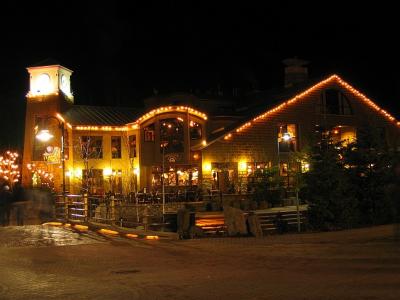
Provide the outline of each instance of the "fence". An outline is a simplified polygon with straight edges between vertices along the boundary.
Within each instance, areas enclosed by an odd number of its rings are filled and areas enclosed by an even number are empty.
[[[179,208],[183,207],[188,202],[166,202],[164,206],[165,213],[163,216],[163,204],[155,201],[140,201],[141,198],[131,199],[112,197],[100,197],[84,195],[57,195],[55,201],[55,214],[57,219],[62,220],[67,220],[77,222],[85,222],[89,221],[114,225],[125,227],[141,227],[144,229],[155,229],[153,227],[158,227],[166,225],[167,218],[170,225],[176,221],[173,220]]]
[[[166,193],[164,205],[162,194],[153,193],[129,195],[131,197],[115,196],[64,195],[58,195],[55,202],[55,214],[58,219],[75,221],[76,222],[85,222],[89,221],[93,222],[102,223],[124,227],[148,229],[157,229],[161,226],[165,226],[168,222],[173,228],[175,225],[177,211],[188,203],[197,212],[222,211],[224,205],[234,206],[246,210],[251,210],[250,204],[251,194],[222,194],[218,192],[212,192],[195,199],[193,202],[185,201],[187,199],[193,200],[192,195],[185,193]]]

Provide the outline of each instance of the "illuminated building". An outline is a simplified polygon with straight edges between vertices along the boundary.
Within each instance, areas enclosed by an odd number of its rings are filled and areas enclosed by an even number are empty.
[[[333,140],[351,142],[356,136],[357,129],[367,123],[381,129],[389,146],[399,145],[400,122],[338,76],[334,75],[318,81],[297,80],[292,84],[286,80],[286,87],[277,92],[259,92],[247,97],[245,101],[235,105],[228,99],[206,99],[189,94],[160,97],[156,96],[145,100],[146,109],[86,106],[75,105],[70,83],[72,71],[56,63],[27,68],[30,75],[30,90],[27,95],[24,155],[23,182],[24,186],[32,186],[37,180],[26,166],[32,164],[51,175],[56,189],[61,190],[62,182],[60,148],[60,131],[56,122],[51,122],[48,116],[54,116],[64,124],[65,170],[67,190],[77,193],[84,187],[88,187],[90,193],[100,194],[110,191],[121,193],[135,192],[141,190],[160,191],[163,177],[167,191],[200,187],[224,192],[243,191],[248,176],[256,170],[279,165],[282,176],[288,170],[288,153],[302,149],[310,143],[310,137],[318,128],[332,135]],[[39,143],[34,134],[45,128],[54,136],[46,143]],[[309,163],[303,162],[301,170],[308,170]]]

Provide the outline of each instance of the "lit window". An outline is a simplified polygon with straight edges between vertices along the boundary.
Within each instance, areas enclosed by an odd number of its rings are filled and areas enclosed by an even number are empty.
[[[330,140],[333,144],[342,143],[344,147],[345,146],[350,143],[354,142],[356,139],[356,131],[355,127],[349,126],[337,126],[333,128],[328,132]]]
[[[130,135],[129,138],[129,158],[135,158],[137,156],[136,151],[136,135]]]
[[[297,151],[297,128],[296,124],[288,124],[284,125],[280,125],[278,135],[279,151],[284,152]]]
[[[111,139],[111,149],[112,157],[113,159],[117,159],[121,158],[121,137],[119,136],[113,136]]]
[[[165,145],[164,148],[160,146],[160,152],[169,153],[180,153],[184,151],[184,130],[183,123],[179,119],[172,118],[160,120],[160,145]]]
[[[102,146],[102,136],[82,136],[80,139],[81,153],[81,157],[84,159],[100,159],[103,157]]]
[[[202,128],[201,124],[198,123],[192,120],[190,120],[189,124],[190,132],[190,136],[191,140],[196,140],[201,139],[202,135]]]
[[[88,189],[88,191],[92,194],[103,194],[104,192],[104,185],[103,170],[101,169],[91,169],[85,170],[86,169],[82,170],[82,187]]]

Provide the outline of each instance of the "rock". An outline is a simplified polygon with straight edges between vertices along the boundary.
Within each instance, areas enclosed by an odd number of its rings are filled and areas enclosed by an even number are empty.
[[[191,226],[190,231],[190,236],[191,238],[202,237],[204,236],[204,231],[198,226]]]
[[[248,233],[246,223],[246,218],[244,212],[240,209],[229,206],[225,206],[224,209],[224,213],[225,225],[227,226],[228,236],[247,235]]]
[[[268,207],[268,203],[264,200],[263,200],[259,202],[259,207],[257,208],[261,210],[262,209],[267,209]]]
[[[253,213],[254,214],[250,214],[248,217],[249,230],[252,235],[256,237],[263,237],[263,232],[257,216],[257,215]]]
[[[250,205],[249,205],[251,210],[257,210],[258,208],[258,203],[256,201],[252,200],[250,201]]]
[[[184,238],[189,238],[190,220],[190,210],[185,207],[181,208],[177,211],[177,231],[181,239]]]

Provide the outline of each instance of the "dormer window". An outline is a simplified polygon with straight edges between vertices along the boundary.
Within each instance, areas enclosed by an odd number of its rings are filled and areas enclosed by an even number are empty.
[[[341,91],[334,89],[330,89],[323,91],[321,95],[320,104],[318,108],[318,112],[322,114],[343,115],[352,115],[353,113],[349,102],[347,98]]]

